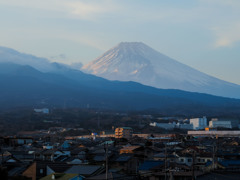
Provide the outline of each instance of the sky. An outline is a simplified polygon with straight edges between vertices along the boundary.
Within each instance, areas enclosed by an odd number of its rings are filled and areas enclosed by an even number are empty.
[[[227,81],[240,84],[240,0],[164,0],[0,0],[0,46],[4,46],[15,49],[21,52],[47,58],[53,61],[69,64],[81,62],[85,64],[95,59],[109,49],[121,42],[142,42],[156,50],[178,61],[208,74]]]

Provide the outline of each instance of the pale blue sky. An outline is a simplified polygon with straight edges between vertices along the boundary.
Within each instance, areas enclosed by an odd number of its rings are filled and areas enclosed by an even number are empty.
[[[240,84],[240,0],[130,0],[0,0],[0,45],[13,48],[19,51],[39,56],[48,58],[52,60],[69,64],[75,62],[81,62],[85,64],[99,56],[105,51],[123,41],[141,41],[162,53],[201,71],[224,80]]]

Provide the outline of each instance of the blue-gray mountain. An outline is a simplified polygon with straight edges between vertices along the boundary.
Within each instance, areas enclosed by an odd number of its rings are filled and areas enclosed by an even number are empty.
[[[204,93],[221,96],[228,97],[236,98],[240,98],[240,86],[236,84],[230,83],[216,78],[203,73],[179,62],[164,55],[158,52],[146,45],[142,43],[134,42],[130,43],[127,42],[119,44],[115,47],[109,50],[101,56],[95,60],[84,66],[83,65],[82,71],[99,76],[110,80],[131,81],[142,83],[142,84],[158,88],[171,89],[179,89],[187,91]]]
[[[180,114],[212,114],[225,113],[233,115],[240,115],[240,100],[228,98],[224,98],[205,94],[188,92],[177,90],[169,90],[159,89],[133,82],[127,82],[111,81],[92,75],[86,74],[78,70],[74,70],[67,66],[55,63],[51,63],[45,59],[42,63],[42,59],[24,54],[25,59],[30,59],[38,64],[43,64],[48,67],[43,71],[35,65],[35,67],[20,62],[22,54],[12,50],[17,56],[13,59],[2,59],[0,65],[0,108],[25,107],[76,107],[85,108],[87,107],[109,109],[128,110],[156,109],[162,112]]]

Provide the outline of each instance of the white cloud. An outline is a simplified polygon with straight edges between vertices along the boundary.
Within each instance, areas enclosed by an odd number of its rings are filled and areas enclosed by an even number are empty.
[[[106,13],[110,13],[116,11],[117,8],[116,7],[111,1],[105,0],[101,1],[78,1],[66,2],[65,4],[69,9],[69,13],[70,13],[76,17],[81,19],[92,20],[93,20],[99,17],[99,15],[105,15]]]
[[[86,0],[41,0],[43,1],[37,0],[10,0],[4,1],[6,0],[0,0],[0,4],[11,6],[26,8],[39,9],[56,12],[61,12],[66,14],[67,15],[71,15],[67,17],[70,17],[84,19],[89,20],[93,20],[97,18],[101,15],[111,12],[116,12],[119,7],[111,0],[90,0],[92,1]]]
[[[238,0],[198,0],[201,4],[206,6],[208,10],[206,12],[207,16],[208,14],[208,19],[206,19],[206,23],[205,23],[208,27],[208,29],[212,31],[215,40],[213,43],[215,48],[224,47],[228,47],[233,46],[236,42],[240,41],[240,25],[239,21],[240,15],[240,1]]]
[[[240,29],[240,23],[237,23],[233,24],[229,24],[225,27],[219,27],[213,28],[214,33],[215,31],[216,37],[215,47],[225,47],[235,45],[233,44],[239,41],[240,41],[240,33],[239,35]]]

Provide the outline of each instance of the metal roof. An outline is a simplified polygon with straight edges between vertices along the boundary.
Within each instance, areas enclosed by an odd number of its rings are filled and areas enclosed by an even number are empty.
[[[102,166],[88,165],[82,165],[78,166],[73,166],[64,172],[67,174],[75,174],[86,175],[90,175],[94,173],[102,168]]]

